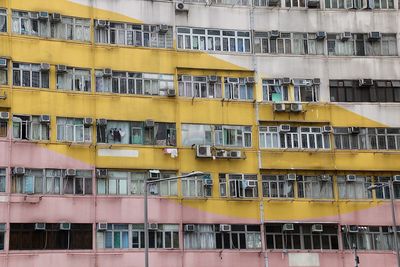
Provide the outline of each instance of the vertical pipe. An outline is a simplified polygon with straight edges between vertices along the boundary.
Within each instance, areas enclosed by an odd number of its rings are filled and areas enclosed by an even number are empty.
[[[400,267],[399,246],[398,248],[398,237],[397,233],[396,218],[395,208],[394,197],[394,190],[393,181],[392,178],[389,182],[390,194],[391,203],[392,217],[392,226],[394,237],[394,247],[396,251],[396,256],[397,266]]]
[[[145,241],[145,265],[143,266],[148,267],[149,265],[148,259],[149,247],[149,241],[148,222],[148,183],[147,178],[145,178],[144,187],[144,223]]]

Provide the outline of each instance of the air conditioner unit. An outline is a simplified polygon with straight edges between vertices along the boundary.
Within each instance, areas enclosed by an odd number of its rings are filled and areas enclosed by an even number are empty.
[[[323,232],[323,225],[321,224],[313,224],[311,228],[312,232]]]
[[[57,67],[56,68],[58,73],[63,73],[67,72],[67,66],[65,65],[57,65]]]
[[[13,174],[16,175],[24,175],[25,173],[25,168],[23,167],[14,167],[13,170]]]
[[[189,10],[187,5],[184,5],[186,4],[180,1],[178,2],[176,2],[175,9],[177,11],[187,11]]]
[[[103,75],[101,76],[106,77],[111,77],[113,72],[112,73],[112,69],[110,68],[104,68],[103,71]]]
[[[97,125],[100,126],[106,126],[107,124],[107,119],[101,118],[99,119],[97,119]]]
[[[149,223],[148,225],[148,229],[151,230],[158,230],[159,228],[157,223]]]
[[[316,39],[319,40],[323,40],[325,39],[327,35],[325,31],[320,31],[316,32]]]
[[[63,222],[65,223],[60,223],[60,230],[70,230],[71,228],[71,223],[67,223]]]
[[[9,116],[9,112],[0,112],[0,120],[8,120],[10,115]]]
[[[228,151],[224,150],[217,150],[215,154],[216,158],[227,158],[228,156]]]
[[[213,184],[213,180],[210,178],[206,179],[203,180],[203,185],[206,186],[212,186]]]
[[[302,104],[300,103],[291,103],[290,106],[292,112],[301,112],[303,109]]]
[[[291,79],[287,77],[285,77],[281,79],[280,84],[283,85],[287,85],[291,84]]]
[[[99,178],[107,178],[108,176],[108,170],[106,169],[96,169],[96,177]]]
[[[273,30],[269,32],[269,38],[272,39],[276,39],[280,37],[280,32],[276,30]]]
[[[61,18],[61,14],[59,13],[52,13],[50,18],[52,22],[60,22],[62,17]]]
[[[254,77],[247,77],[246,80],[246,84],[254,84],[255,82],[255,81]]]
[[[46,223],[35,223],[35,230],[46,230]]]
[[[39,14],[36,12],[30,12],[29,14],[29,18],[32,19],[38,19],[39,18]]]
[[[109,25],[108,21],[104,20],[96,20],[95,23],[95,27],[98,28],[105,28]]]
[[[146,120],[145,120],[144,124],[146,128],[154,128],[155,124],[154,120],[148,119]]]
[[[149,170],[149,179],[153,180],[156,179],[160,179],[161,174],[159,170]]]
[[[319,8],[320,6],[320,1],[318,0],[308,0],[307,3],[307,7],[310,8]]]
[[[227,78],[226,77],[225,82],[230,83],[238,83],[239,81],[239,79],[237,78]]]
[[[6,68],[7,66],[7,59],[5,58],[0,58],[0,68]]]
[[[294,224],[290,223],[285,223],[287,224],[283,224],[282,229],[282,231],[286,232],[287,231],[294,231]]]
[[[253,188],[257,187],[257,181],[255,180],[246,180],[245,183],[245,187],[248,188]]]
[[[350,133],[353,134],[359,134],[360,132],[360,127],[350,127]]]
[[[39,119],[40,123],[45,124],[49,124],[51,119],[50,115],[40,115]]]
[[[363,87],[367,87],[368,85],[368,87],[373,85],[373,80],[371,79],[360,79],[359,82],[359,86]]]
[[[351,32],[344,32],[340,34],[340,40],[343,41],[347,41],[352,38],[352,36]]]
[[[279,132],[289,132],[291,130],[291,126],[288,124],[283,124],[279,126]]]
[[[350,175],[346,175],[346,181],[349,182],[355,182],[357,178],[357,176],[353,174],[348,174]]]
[[[211,146],[207,145],[197,145],[196,148],[196,156],[200,158],[205,158],[212,157],[211,150]]]
[[[322,127],[322,132],[325,133],[329,133],[333,132],[333,127],[329,125],[326,125]]]
[[[380,32],[370,32],[368,35],[368,40],[371,41],[378,41],[380,40],[382,36]]]
[[[288,173],[287,176],[287,180],[290,181],[296,181],[297,180],[297,176],[296,173]]]
[[[108,227],[108,224],[105,222],[101,222],[97,223],[97,230],[100,231],[106,231]]]
[[[184,231],[187,232],[194,232],[195,230],[195,225],[193,224],[188,224],[184,225]]]
[[[398,183],[400,182],[400,175],[394,175],[393,178],[393,182]]]
[[[172,97],[176,96],[176,92],[175,89],[168,89],[167,92],[167,96]]]
[[[350,233],[358,233],[359,231],[359,227],[356,225],[350,225],[347,227],[347,231]]]
[[[50,64],[48,63],[41,63],[40,66],[40,70],[43,71],[49,71],[50,69]]]
[[[230,232],[231,230],[231,225],[227,224],[220,224],[219,230],[221,231],[219,232]]]
[[[39,12],[39,16],[38,14],[40,20],[48,20],[49,18],[49,13],[44,11]]]
[[[320,85],[321,83],[320,78],[315,78],[312,80],[312,84],[315,85]]]
[[[85,127],[86,126],[88,127],[93,125],[93,118],[87,117],[83,119],[83,123]]]
[[[208,82],[213,83],[214,83],[218,82],[218,76],[214,75],[210,75],[209,77],[208,75]]]
[[[328,182],[332,181],[331,180],[331,176],[327,174],[323,174],[322,176],[321,174],[321,181]]]
[[[162,34],[166,34],[167,33],[169,29],[168,25],[162,24],[161,24],[157,26],[157,29],[158,33]]]
[[[76,169],[66,169],[65,174],[65,176],[76,176]]]
[[[238,150],[233,150],[228,152],[228,156],[229,158],[238,159],[242,158],[242,152]]]
[[[273,104],[274,112],[285,112],[286,108],[286,105],[283,103],[275,103]]]

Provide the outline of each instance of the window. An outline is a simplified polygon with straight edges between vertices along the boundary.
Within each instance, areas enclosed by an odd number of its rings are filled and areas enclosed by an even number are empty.
[[[313,84],[312,80],[297,79],[293,79],[294,87],[294,97],[295,101],[300,102],[318,102],[319,100],[319,85],[317,84]]]
[[[251,147],[252,143],[251,128],[250,126],[239,126],[217,125],[206,125],[186,124],[182,124],[182,143],[184,146],[201,145],[210,145],[232,147]]]
[[[0,171],[0,193],[6,191],[6,170],[5,168],[1,168]]]
[[[320,250],[339,250],[338,241],[338,226],[331,224],[321,224],[322,228],[322,232],[317,232],[312,230],[314,224],[293,224],[295,230],[289,231],[284,231],[284,224],[280,223],[268,223],[265,225],[266,243],[266,248],[272,250],[277,249]]]
[[[104,92],[120,94],[147,95],[152,95],[167,96],[167,91],[174,88],[173,75],[159,74],[141,73],[123,72],[113,71],[111,76],[107,76],[100,70],[96,70],[96,92]]]
[[[333,199],[333,185],[332,180],[326,181],[328,180],[322,180],[320,176],[303,176],[297,176],[298,192],[298,198],[323,199]]]
[[[358,149],[381,150],[400,150],[400,128],[363,128],[353,127],[351,128],[334,128],[335,140],[335,147],[338,149]]]
[[[257,175],[235,174],[219,174],[220,190],[220,197],[241,198],[254,198],[258,197],[258,186]]]
[[[195,177],[183,178],[181,179],[182,185],[182,193],[183,197],[211,197],[212,195],[212,185],[210,185],[206,184],[205,180],[210,180],[212,181],[210,174],[206,174],[201,177]]]
[[[0,251],[3,250],[4,250],[5,238],[6,224],[2,223],[0,223]]]
[[[128,193],[128,185],[130,173],[129,172],[109,171],[108,174],[107,179],[102,179],[98,178],[97,180],[98,190],[98,194],[111,195],[127,195]]]
[[[1,120],[0,118],[0,137],[7,137],[8,121],[6,120]]]
[[[86,42],[90,42],[90,19],[84,19],[72,17],[62,16],[61,21],[59,22],[52,22],[50,27],[51,37],[53,38],[67,40],[72,40]]]
[[[134,172],[118,171],[108,170],[108,174],[106,178],[97,178],[97,191],[98,195],[143,195],[145,174],[144,172]]]
[[[108,224],[105,232],[97,231],[98,248],[115,249],[141,248],[145,248],[144,239],[144,224]],[[149,229],[149,248],[179,248],[179,226],[176,224],[156,224],[157,229]]]
[[[78,143],[91,142],[92,126],[87,126],[83,124],[83,119],[77,118],[63,118],[57,117],[57,141],[74,142]]]
[[[149,183],[148,186],[148,190],[150,195],[169,196],[176,196],[178,195],[177,190],[177,180],[169,180],[165,181],[157,182],[158,178],[149,178],[149,180],[154,180],[154,183]],[[159,177],[162,179],[176,176],[176,173],[172,173],[162,172],[164,173],[160,173]]]
[[[281,5],[280,1],[263,0],[253,0],[253,5],[257,7],[267,6],[270,7],[276,7],[274,6],[280,7]]]
[[[35,230],[35,223],[10,223],[10,250],[63,250],[86,249],[92,249],[92,224],[79,224],[71,223],[71,230],[60,230],[60,223],[45,223],[45,230]]]
[[[246,83],[244,78],[225,78],[224,88],[225,92],[224,96],[226,99],[243,100],[253,100],[253,84],[247,83]]]
[[[179,225],[175,224],[157,224],[157,229],[149,229],[149,248],[179,249]],[[145,248],[144,239],[144,224],[132,224],[132,248]]]
[[[63,90],[74,91],[88,92],[91,91],[91,74],[90,70],[81,69],[72,67],[68,67],[66,72],[58,72],[57,75],[57,89]]]
[[[394,9],[394,1],[392,0],[380,0],[370,1],[366,0],[362,1],[357,1],[351,0],[353,1],[339,0],[325,0],[325,4],[326,8],[345,9],[366,9],[364,8],[373,9]]]
[[[372,86],[360,86],[358,80],[354,81],[342,80],[330,80],[330,90],[331,102],[400,102],[400,81],[394,80],[375,80]]]
[[[230,5],[238,6],[246,6],[250,5],[250,0],[211,0],[211,2],[210,4]]]
[[[220,51],[229,52],[250,53],[251,42],[250,33],[251,32],[243,31],[209,29],[189,28],[177,27],[177,33],[178,49],[186,49],[208,51]]]
[[[20,63],[13,63],[13,85],[16,86],[28,87],[41,88],[49,88],[49,72],[47,71],[41,70],[40,64]]]
[[[315,149],[330,149],[330,142],[329,133],[323,133],[321,127],[299,127],[291,126],[289,131],[280,131],[279,126],[260,126],[259,130],[260,140],[260,148],[292,148]]]
[[[7,85],[8,83],[8,59],[6,62],[7,66],[5,67],[0,67],[0,85]],[[1,26],[1,12],[0,14],[0,28]]]
[[[262,175],[262,185],[263,197],[272,198],[293,198],[294,196],[294,181],[290,181],[288,180],[286,175]]]
[[[221,231],[221,225],[217,224],[214,225],[210,224],[199,224],[194,226],[194,231],[184,231],[184,245],[185,249],[261,249],[261,242],[260,225],[230,225],[231,229],[230,231]]]
[[[196,76],[182,75],[178,75],[178,80],[179,96],[189,97],[208,98],[222,98],[222,90],[221,77],[217,77],[216,81],[210,81],[208,77],[204,76]]]
[[[97,143],[126,144],[139,144],[146,145],[169,146],[176,146],[176,126],[172,123],[166,123],[156,122],[154,127],[146,127],[144,122],[139,122],[108,121],[106,125],[97,125]]]
[[[12,120],[13,120],[13,139],[32,140],[49,140],[50,132],[50,127],[49,123],[40,121],[40,116],[26,116],[14,115]]]
[[[301,7],[305,8],[305,2],[307,1],[303,0],[285,0],[285,7]]]
[[[380,177],[375,177],[375,184],[379,186],[375,189],[376,197],[378,199],[390,199],[390,188],[388,184],[390,183],[391,177],[386,177],[378,176]],[[400,183],[394,181],[393,183],[394,195],[395,199],[400,199]],[[380,185],[384,185],[385,186],[380,186]]]
[[[0,9],[0,32],[7,32],[7,11],[4,9]]]
[[[114,44],[123,45],[144,47],[167,48],[173,48],[173,26],[167,26],[166,25],[167,29],[160,29],[158,25],[146,25],[123,23],[111,22],[107,21],[105,27],[97,26],[100,22],[95,19],[95,42],[105,44]]]
[[[328,55],[345,56],[397,56],[397,48],[396,35],[388,33],[387,34],[383,34],[379,40],[374,40],[372,41],[368,39],[368,34],[360,33],[352,33],[350,38],[342,38],[342,34],[327,34]]]
[[[342,226],[342,235],[343,245],[344,249],[353,249],[354,246],[359,250],[393,250],[393,235],[392,230],[390,226]],[[350,227],[356,230],[356,232],[349,232],[348,229]]]
[[[57,169],[26,169],[24,175],[13,175],[12,180],[12,187],[11,191],[14,193],[31,194],[86,194],[92,194],[92,184],[91,171],[77,170],[77,176],[67,176],[63,170]]]
[[[274,79],[270,80],[262,80],[263,96],[263,100],[266,101],[279,102],[288,101],[288,86],[286,85],[282,85],[280,80],[278,79]]]
[[[65,176],[63,179],[63,192],[64,194],[85,195],[91,195],[92,193],[92,172],[89,170],[77,170],[75,176],[68,176],[65,172]]]
[[[370,177],[361,176],[356,176],[355,180],[354,178],[350,179],[349,175],[345,176],[338,176],[337,179],[338,189],[339,195],[339,199],[371,199],[372,197],[372,193],[368,189],[369,185],[370,187],[372,183],[372,181]]]
[[[12,24],[13,32],[18,34],[35,36],[46,37],[50,37],[50,25],[49,20],[39,20],[38,16],[38,12],[12,11]]]

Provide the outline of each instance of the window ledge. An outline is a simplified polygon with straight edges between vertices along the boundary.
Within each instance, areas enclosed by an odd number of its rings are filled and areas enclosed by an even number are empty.
[[[167,51],[174,52],[176,51],[174,47],[170,48],[165,48],[151,47],[139,46],[135,46],[116,44],[111,44],[103,43],[91,42],[96,46],[98,46],[108,48],[119,48],[138,49],[149,49],[163,51]]]
[[[175,146],[168,146],[150,145],[145,145],[127,144],[116,144],[100,143],[96,143],[96,148],[100,148],[98,149],[105,148],[112,149],[113,147],[117,148],[121,148],[125,147],[129,148],[146,149],[159,149],[170,148],[174,148],[179,149]]]
[[[13,143],[21,143],[30,144],[28,143],[37,144],[50,144],[50,140],[32,140],[18,139],[14,139],[13,137]]]
[[[87,41],[71,40],[61,39],[49,37],[39,36],[32,35],[26,34],[21,34],[13,32],[10,32],[10,36],[12,37],[34,39],[45,40],[43,41],[61,42],[72,43],[76,44],[91,45],[92,43],[92,41]]]

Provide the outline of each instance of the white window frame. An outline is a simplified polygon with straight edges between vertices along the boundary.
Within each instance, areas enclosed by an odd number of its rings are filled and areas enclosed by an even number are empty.
[[[290,181],[287,179],[287,175],[262,175],[262,191],[263,197],[268,198],[294,198],[295,194],[294,189],[295,185],[294,181]]]
[[[0,32],[5,32],[3,33],[7,32],[8,28],[7,25],[8,27],[7,18],[7,10],[5,9],[0,8]],[[3,29],[5,30],[2,30]]]
[[[40,64],[23,63],[19,62],[14,62],[13,65],[13,85],[16,86],[26,87],[39,88],[44,88],[48,89],[49,87],[49,72],[45,71],[41,71],[40,66]],[[39,80],[38,81],[38,86],[33,86],[33,77],[34,73],[38,75]],[[29,72],[29,84],[24,84],[24,74],[26,73]],[[16,84],[16,82],[15,77],[17,73],[19,77],[19,84]],[[43,83],[47,80],[47,84]],[[45,79],[43,78],[48,77]]]
[[[59,117],[57,117],[57,141],[60,142],[86,143],[91,143],[92,141],[92,126],[88,127],[83,124],[83,119],[79,118]],[[78,133],[82,131],[82,140],[78,139]],[[68,136],[68,129],[72,130],[72,136]],[[68,122],[68,120],[74,120],[74,122]],[[65,122],[64,123],[60,120],[65,120]],[[61,133],[63,133],[62,137]]]
[[[182,178],[181,181],[182,196],[185,198],[196,198],[211,197],[212,195],[212,186],[206,185],[204,183],[205,178],[204,177],[196,177]],[[212,177],[208,178],[206,179],[212,179],[210,178]],[[194,187],[194,190],[191,189]]]
[[[305,199],[334,199],[333,184],[332,180],[330,181],[322,181],[320,176],[301,175],[303,176],[298,176],[297,182],[298,192],[298,198]],[[303,192],[302,196],[300,195],[301,193],[299,192]],[[311,192],[306,189],[311,189]],[[320,195],[322,191],[324,194]]]
[[[280,79],[263,79],[262,81],[263,95],[263,101],[270,102],[283,102],[288,101],[288,97],[289,89],[287,85],[282,85]],[[274,101],[272,97],[269,97],[276,91],[281,91],[281,100],[277,101]]]

